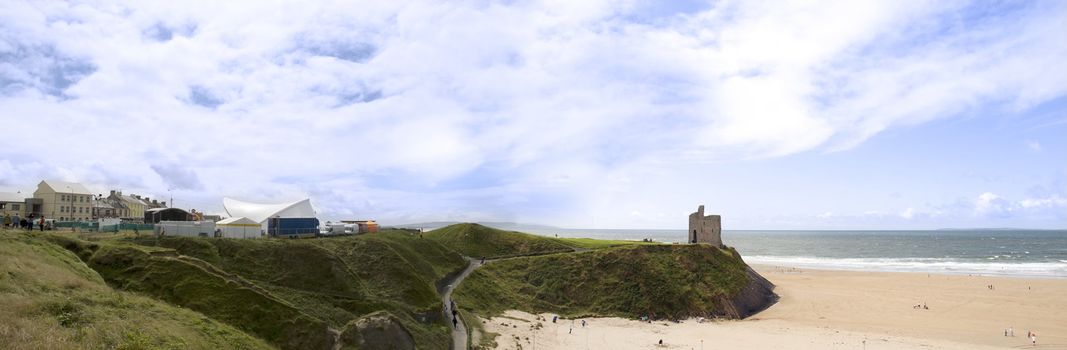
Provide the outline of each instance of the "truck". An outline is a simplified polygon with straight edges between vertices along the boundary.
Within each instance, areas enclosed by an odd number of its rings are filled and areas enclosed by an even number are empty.
[[[315,237],[319,232],[319,220],[316,218],[270,218],[268,221],[268,233],[271,237],[284,238],[304,238]]]

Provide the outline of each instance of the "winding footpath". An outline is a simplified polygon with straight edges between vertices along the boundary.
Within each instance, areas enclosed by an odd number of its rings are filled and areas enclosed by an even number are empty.
[[[469,275],[477,268],[483,264],[478,260],[468,257],[464,257],[469,263],[466,269],[460,274],[455,277],[445,288],[441,296],[441,300],[444,306],[444,311],[447,322],[452,323],[452,311],[450,302],[452,293],[457,286]],[[452,341],[451,350],[467,349],[467,329],[461,317],[457,326],[452,329]]]
[[[485,259],[483,264],[480,259],[463,256],[469,263],[465,270],[460,274],[453,278],[446,286],[441,294],[441,299],[444,309],[445,318],[448,323],[452,322],[451,305],[451,296],[455,288],[459,286],[465,278],[471,274],[476,269],[488,263],[499,260],[505,260],[540,255],[544,255],[566,253],[574,253],[590,251],[591,249],[574,247],[571,252],[555,252],[544,254],[535,254],[524,256],[518,256],[503,258]],[[468,349],[468,335],[467,328],[461,317],[458,323],[452,330],[452,343],[450,348],[453,350],[464,350]]]

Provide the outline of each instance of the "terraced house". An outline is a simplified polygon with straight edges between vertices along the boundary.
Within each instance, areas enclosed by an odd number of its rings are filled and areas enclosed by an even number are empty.
[[[120,191],[116,191],[112,190],[108,198],[124,208],[123,215],[119,217],[126,221],[137,222],[142,222],[143,220],[145,211],[152,208],[151,202],[146,202],[145,199],[140,196],[135,194],[125,195]]]
[[[88,221],[92,219],[92,194],[86,187],[79,183],[50,180],[40,181],[33,197],[42,200],[42,214],[49,218],[56,219],[60,221]]]

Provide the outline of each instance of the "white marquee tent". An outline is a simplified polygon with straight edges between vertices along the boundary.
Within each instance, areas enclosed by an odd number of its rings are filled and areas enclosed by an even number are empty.
[[[236,217],[226,219],[216,222],[216,227],[221,231],[222,237],[229,238],[256,238],[261,236],[261,224],[245,217]]]
[[[310,202],[310,199],[305,199],[293,202],[277,204],[265,204],[253,203],[236,200],[229,198],[223,198],[224,209],[231,218],[245,217],[261,225],[262,230],[267,230],[267,220],[274,217],[285,218],[309,218],[316,217],[316,213]]]

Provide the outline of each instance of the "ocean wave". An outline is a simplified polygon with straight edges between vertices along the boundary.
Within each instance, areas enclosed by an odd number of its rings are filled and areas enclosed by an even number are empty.
[[[945,258],[830,258],[795,256],[745,256],[744,260],[749,263],[763,265],[777,265],[797,267],[875,271],[912,272],[995,275],[1006,276],[1067,278],[1067,261],[1063,260],[1056,262],[1031,262],[1021,263],[997,262],[993,259],[988,262],[962,261],[957,259]]]

